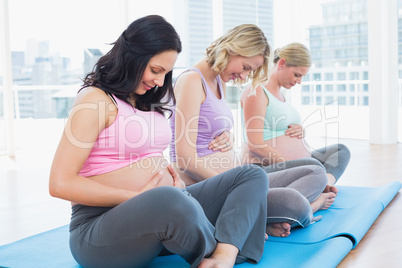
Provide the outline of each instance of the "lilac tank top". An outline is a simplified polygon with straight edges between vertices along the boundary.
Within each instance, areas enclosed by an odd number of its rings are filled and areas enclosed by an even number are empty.
[[[206,96],[205,101],[201,104],[198,125],[198,132],[196,145],[198,157],[202,157],[217,152],[212,150],[208,149],[208,145],[214,138],[222,133],[222,132],[231,130],[234,124],[233,115],[226,101],[223,93],[221,81],[219,76],[216,77],[221,98],[222,99],[218,99],[209,87],[200,70],[196,68],[191,68],[185,71],[195,71],[200,74]],[[170,124],[172,132],[172,139],[170,145],[170,162],[176,162],[175,141],[175,114],[174,112],[170,120]],[[191,90],[190,88],[186,90]],[[185,138],[185,136],[181,138]]]

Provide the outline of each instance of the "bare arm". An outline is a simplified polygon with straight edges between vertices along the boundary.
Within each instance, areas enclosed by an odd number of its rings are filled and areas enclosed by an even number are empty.
[[[198,124],[201,104],[205,99],[205,94],[202,85],[200,76],[196,73],[191,72],[184,74],[176,81],[175,90],[176,105],[175,122],[176,155],[176,159],[180,169],[189,174],[190,176],[199,181],[209,178],[218,174],[218,172],[209,167],[208,164],[203,163],[203,159],[198,157],[196,146],[198,131]]]
[[[253,155],[249,157],[256,157],[260,159],[264,165],[272,164],[277,162],[286,161],[285,157],[273,148],[264,143],[263,133],[264,127],[264,123],[266,111],[269,101],[263,91],[261,87],[257,87],[255,95],[247,96],[250,89],[249,86],[243,93],[242,100],[242,104],[244,116],[245,124],[245,129],[247,137],[249,150]]]
[[[76,203],[93,206],[115,206],[139,194],[139,192],[134,192],[107,186],[85,177],[78,175],[93,146],[100,132],[110,123],[108,118],[113,118],[117,111],[109,97],[101,90],[94,88],[87,88],[78,94],[72,110],[67,122],[52,163],[49,180],[49,191],[52,196],[71,201]],[[155,187],[162,177],[160,174],[156,174],[149,184],[146,185],[142,191]]]

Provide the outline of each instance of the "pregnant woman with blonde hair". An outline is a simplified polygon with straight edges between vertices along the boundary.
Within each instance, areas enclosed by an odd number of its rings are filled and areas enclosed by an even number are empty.
[[[257,85],[266,79],[270,49],[268,42],[260,28],[251,24],[243,24],[229,30],[206,49],[206,56],[178,77],[175,83],[174,90],[176,101],[175,113],[170,119],[173,136],[170,147],[170,154],[172,165],[184,180],[187,185],[196,185],[216,175],[241,165],[234,149],[232,137],[230,132],[233,126],[233,115],[225,99],[226,87],[226,82],[232,81],[241,85],[251,78],[253,85]],[[267,231],[268,235],[284,237],[290,235],[291,226],[308,226],[313,220],[313,213],[320,209],[328,208],[333,202],[334,193],[323,193],[327,183],[325,173],[321,166],[315,165],[304,165],[296,167],[269,173],[269,193],[267,197]]]
[[[304,141],[303,129],[301,125],[301,118],[296,109],[292,106],[283,89],[290,89],[297,84],[301,83],[302,77],[308,73],[311,65],[311,57],[309,51],[302,43],[291,43],[274,51],[274,65],[268,80],[255,89],[250,86],[246,88],[242,94],[241,98],[243,133],[242,158],[248,163],[257,163],[266,166],[277,164],[288,165],[295,163],[301,164],[305,161],[312,162],[305,158],[311,158],[323,165],[327,173],[328,181],[327,191],[338,192],[334,185],[347,167],[350,157],[349,149],[344,144],[335,144],[310,152]]]

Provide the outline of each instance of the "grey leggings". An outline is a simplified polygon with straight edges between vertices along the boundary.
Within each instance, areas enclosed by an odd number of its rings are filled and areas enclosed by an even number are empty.
[[[264,167],[264,168],[268,173],[280,170],[282,170],[294,167],[308,165],[317,165],[322,167],[327,171],[325,172],[332,174],[335,178],[337,182],[345,170],[349,162],[351,155],[349,149],[345,145],[341,144],[334,144],[329,146],[321,148],[312,152],[312,158],[308,158],[293,160],[282,162],[277,163]]]
[[[319,197],[327,185],[327,178],[326,173],[330,173],[338,180],[346,168],[350,159],[350,151],[344,144],[334,144],[314,151],[311,158],[307,158],[282,162],[267,166],[262,167],[269,175],[269,194],[267,198],[268,209],[267,214],[267,223],[283,222],[287,222],[294,226],[300,226],[305,227],[309,225],[313,219],[312,211],[310,203]]]
[[[261,169],[251,164],[233,169],[209,179],[183,189],[169,186],[158,187],[145,192],[115,207],[95,207],[80,205],[73,206],[70,227],[70,247],[72,254],[78,263],[84,267],[143,267],[150,263],[164,248],[183,257],[193,267],[197,267],[203,258],[213,253],[218,241],[236,246],[240,251],[237,261],[244,261],[250,259],[258,262],[262,256],[264,245],[264,236],[266,221],[268,182],[267,174]]]
[[[311,224],[313,217],[312,209],[310,203],[317,199],[326,187],[327,183],[327,177],[324,169],[317,165],[307,165],[305,166],[297,166],[272,172],[268,167],[262,167],[269,175],[269,193],[267,197],[267,223],[288,222],[294,227],[297,226],[306,227]]]

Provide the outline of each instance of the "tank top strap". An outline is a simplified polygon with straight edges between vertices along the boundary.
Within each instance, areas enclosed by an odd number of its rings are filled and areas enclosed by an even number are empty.
[[[207,88],[209,89],[208,85],[205,80],[201,72],[198,68],[197,68],[194,67],[190,68],[182,72],[176,79],[175,84],[176,82],[181,75],[190,71],[194,71],[198,73],[201,77],[203,86],[203,88],[207,96],[208,96],[208,92]]]
[[[283,96],[285,100],[285,102],[283,102],[277,99],[264,85],[261,85],[261,86],[263,90],[267,96],[269,101],[271,102],[272,101],[274,102],[287,103],[287,97],[281,90],[281,93]]]
[[[208,91],[210,91],[209,87],[202,73],[198,68],[194,67],[190,68],[186,71],[195,71],[200,75],[202,80],[203,88],[207,96],[208,96]]]
[[[265,86],[261,84],[261,86],[263,90],[268,98],[269,101],[271,101],[271,99],[273,96],[266,88]]]
[[[112,101],[118,109],[118,106],[117,99],[119,100],[121,99],[119,99],[113,94],[104,89],[105,88],[98,84],[95,85],[85,85],[80,88],[77,93],[78,93],[83,89],[90,86],[93,87],[99,88],[100,89],[104,91]]]
[[[119,106],[118,103],[117,99],[118,100],[120,101],[115,95],[108,92],[106,92],[109,97],[118,109]]]
[[[205,93],[208,98],[208,92],[211,91],[211,90],[206,81],[202,73],[199,69],[195,67],[191,67],[183,72],[178,76],[176,80],[183,74],[190,71],[194,71],[196,72],[200,75]],[[221,80],[219,76],[216,77],[218,84],[219,92],[222,100],[223,97],[224,99],[223,89]],[[219,98],[218,100],[220,100]]]
[[[190,70],[197,71],[195,72],[199,73],[202,79],[203,87],[206,94],[208,97],[208,91],[209,91],[214,95],[215,95],[210,88],[207,83],[203,75],[199,69],[195,67],[193,67],[188,70]],[[216,78],[218,85],[220,97],[215,99],[220,100],[224,99],[224,96],[222,84],[219,74]]]
[[[220,93],[221,99],[224,98],[224,94],[223,89],[222,82],[220,78],[220,76],[217,76],[218,85]]]

